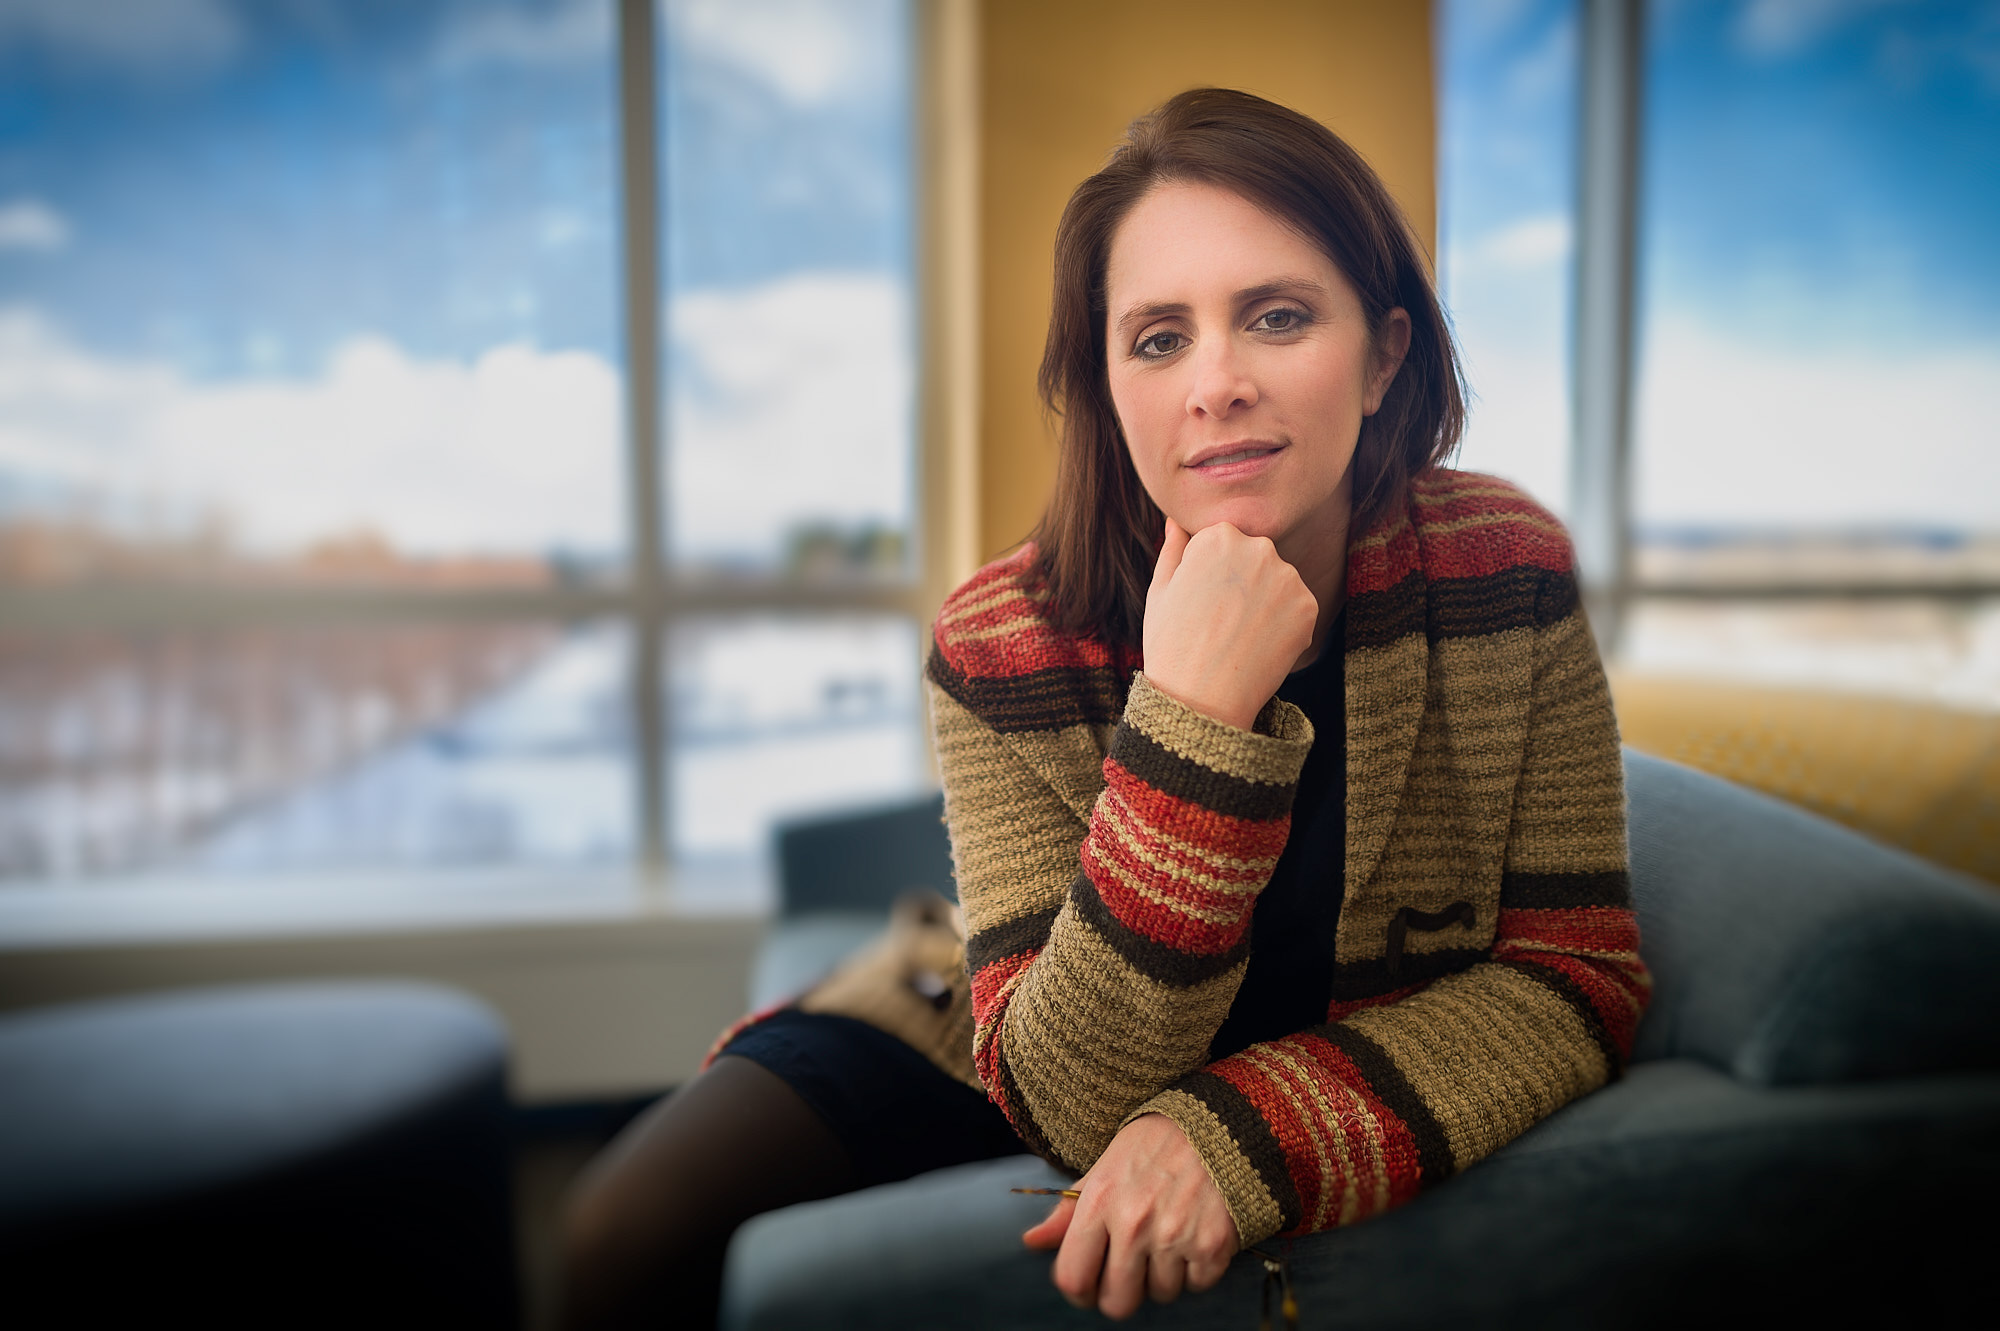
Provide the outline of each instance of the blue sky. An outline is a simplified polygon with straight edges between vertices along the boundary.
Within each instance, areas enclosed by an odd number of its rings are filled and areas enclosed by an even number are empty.
[[[0,0],[0,354],[49,383],[116,383],[96,399],[21,391],[0,405],[0,503],[17,502],[38,466],[75,492],[124,486],[165,512],[218,506],[271,543],[371,523],[413,546],[614,549],[621,538],[615,123],[610,0],[120,0]],[[2000,0],[1657,0],[1649,39],[1641,416],[1642,510],[1658,522],[1927,520],[1997,528],[1994,421],[2000,411]],[[663,27],[670,273],[676,534],[684,554],[761,560],[798,521],[902,522],[909,508],[909,148],[904,7],[897,0],[676,0]],[[1440,0],[1442,267],[1478,399],[1466,462],[1510,473],[1563,506],[1576,0]],[[1869,454],[1887,438],[1911,452],[1885,485]],[[739,512],[752,471],[793,485]],[[385,433],[377,417],[442,422]]]
[[[365,526],[412,550],[551,549],[609,556],[622,540],[621,337],[614,10],[611,0],[105,0],[0,0],[0,353],[21,371],[0,395],[0,507],[65,504],[172,525],[218,521],[269,548]],[[770,561],[802,521],[852,526],[905,521],[909,503],[910,217],[907,24],[902,0],[674,0],[660,15],[662,136],[676,549],[695,559]],[[889,408],[836,422],[823,412],[830,380]],[[838,326],[846,341],[804,364],[800,334],[823,346]],[[747,472],[780,474],[753,492]]]
[[[1638,510],[1647,525],[1912,525],[2000,530],[2000,250],[2000,4],[1990,0],[1661,0],[1650,6],[1643,168]],[[1442,270],[1478,400],[1465,463],[1515,476],[1560,508],[1564,505],[1577,24],[1576,0],[1445,0],[1440,6]]]
[[[1913,3],[1814,2],[1730,4],[1669,0],[1653,6],[1647,106],[1646,248],[1649,298],[1668,307],[1690,306],[1793,343],[1926,346],[1999,335],[2000,331],[2000,3],[1947,0]]]
[[[170,9],[194,31],[137,48],[46,17],[53,0],[0,0],[0,204],[33,199],[61,218],[67,241],[57,248],[0,247],[0,300],[35,302],[94,349],[159,354],[201,377],[308,371],[357,330],[380,333],[414,354],[470,355],[511,339],[614,356],[618,339],[615,91],[610,0],[439,0],[344,0],[338,4],[141,0],[137,10]],[[663,75],[671,274],[678,288],[739,285],[809,268],[901,270],[908,264],[904,107],[897,78],[866,80],[867,97],[828,85],[844,75],[795,58],[778,72],[805,87],[799,102],[770,96],[760,73],[711,43],[672,41]],[[851,7],[880,23],[885,5]],[[98,5],[108,27],[122,6]]]

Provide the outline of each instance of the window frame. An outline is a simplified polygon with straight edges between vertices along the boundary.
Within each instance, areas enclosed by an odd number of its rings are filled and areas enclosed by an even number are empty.
[[[1924,601],[1966,605],[2000,596],[2000,579],[1943,578],[1777,578],[1729,581],[1645,576],[1638,567],[1633,492],[1637,358],[1641,314],[1637,280],[1642,245],[1643,115],[1647,44],[1646,0],[1580,0],[1580,21],[1574,317],[1570,355],[1572,430],[1570,457],[1572,521],[1582,594],[1604,654],[1615,657],[1632,610],[1638,601]]]
[[[619,290],[623,333],[623,466],[630,540],[622,573],[609,582],[524,588],[318,587],[263,588],[166,584],[65,587],[0,586],[0,623],[22,636],[141,631],[533,620],[567,625],[609,618],[631,631],[627,704],[633,724],[632,787],[638,836],[631,865],[642,885],[658,887],[672,878],[672,692],[666,674],[676,628],[690,619],[749,618],[772,614],[842,615],[895,614],[926,627],[945,593],[973,569],[976,403],[976,171],[977,120],[975,15],[966,0],[910,7],[913,216],[917,374],[912,562],[897,580],[807,583],[779,574],[717,582],[677,571],[666,562],[667,448],[662,330],[658,8],[666,0],[608,0],[614,5],[618,151]]]

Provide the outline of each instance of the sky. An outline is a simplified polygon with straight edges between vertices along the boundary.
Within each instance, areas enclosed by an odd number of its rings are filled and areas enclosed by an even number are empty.
[[[625,517],[611,0],[107,0],[0,0],[0,514],[59,512],[146,532],[219,526],[246,548],[275,552],[367,527],[416,552],[619,553]],[[1646,74],[1638,443],[1638,512],[1647,527],[1885,525],[2000,530],[2000,180],[2000,0],[1655,0]],[[905,526],[913,507],[909,34],[904,0],[672,0],[661,24],[671,549],[682,559],[769,567],[800,525]],[[1560,511],[1566,504],[1570,236],[1577,67],[1575,0],[1440,0],[1442,273],[1476,397],[1464,462],[1516,476]]]
[[[1636,506],[1642,529],[1893,527],[2000,531],[2000,261],[1990,237],[2000,233],[2000,4],[1989,0],[1657,0],[1650,8],[1644,99]],[[1560,508],[1564,505],[1577,24],[1574,0],[1445,0],[1440,11],[1442,272],[1478,399],[1464,462],[1513,476]]]
[[[0,512],[80,510],[109,525],[165,531],[221,524],[244,546],[272,553],[366,526],[417,552],[559,552],[609,558],[624,542],[615,39],[611,0],[106,0],[0,0]],[[670,406],[671,533],[686,557],[768,564],[800,523],[904,525],[910,505],[908,42],[901,0],[672,0],[660,20]],[[833,387],[871,410],[828,413]]]

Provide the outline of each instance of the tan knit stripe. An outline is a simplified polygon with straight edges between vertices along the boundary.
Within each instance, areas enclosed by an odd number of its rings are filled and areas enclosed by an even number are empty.
[[[1178,1125],[1203,1162],[1230,1210],[1242,1246],[1258,1243],[1276,1233],[1283,1223],[1279,1204],[1217,1116],[1193,1096],[1170,1088],[1150,1098],[1137,1112],[1163,1114]]]
[[[1351,1208],[1352,1167],[1337,1127],[1340,1116],[1330,1099],[1320,1091],[1320,1080],[1325,1070],[1309,1065],[1283,1043],[1256,1044],[1243,1051],[1242,1058],[1264,1074],[1269,1085],[1284,1098],[1300,1122],[1318,1128],[1308,1133],[1319,1173],[1319,1202],[1314,1212],[1304,1220],[1311,1233],[1330,1227],[1338,1211]],[[1338,1162],[1329,1152],[1329,1145],[1336,1147]],[[1303,1096],[1294,1088],[1304,1086]]]
[[[1539,531],[1567,541],[1567,534],[1559,523],[1531,512],[1516,509],[1472,514],[1453,520],[1427,520],[1421,525],[1425,540],[1431,542],[1467,531],[1496,526]]]
[[[1244,967],[1239,963],[1200,985],[1171,990],[1136,970],[1110,943],[1066,910],[1057,920],[1048,944],[1016,992],[1006,1018],[1005,1044],[1028,1109],[1061,1154],[1069,1160],[1094,1160],[1131,1109],[1148,1095],[1204,1063],[1209,1042],[1232,1001]]]
[[[947,774],[947,817],[960,884],[979,884],[979,891],[963,893],[970,931],[976,932],[1060,905],[1077,870],[1076,842],[1082,831],[1071,810],[1045,785],[1035,781],[1006,741],[984,728],[966,709],[934,685],[929,687],[939,764]],[[952,797],[953,791],[1007,791],[1009,798],[973,800]]]
[[[1183,759],[1239,779],[1281,787],[1295,784],[1313,738],[1310,724],[1296,707],[1283,707],[1272,712],[1279,729],[1275,735],[1262,735],[1237,729],[1209,719],[1159,691],[1142,672],[1135,677],[1124,715],[1125,723],[1139,729],[1160,746]]]
[[[1041,796],[1045,787],[1053,790],[1064,808],[1081,824],[1088,825],[1094,805],[1105,784],[1102,768],[1114,725],[1099,727],[1081,723],[1055,729],[1011,733],[1003,742],[1017,758],[1032,767],[1035,777],[1016,777],[1016,787],[988,787],[994,790],[1008,790],[1008,797],[999,801],[1008,815],[1017,807],[1015,801],[1029,789]],[[1081,837],[1074,825],[1065,825],[1071,838]],[[1069,850],[1074,857],[1073,840]]]
[[[1571,1099],[1604,1083],[1611,1071],[1573,1008],[1545,987],[1505,967],[1483,966],[1445,978],[1400,1003],[1355,1013],[1346,1022],[1381,1045],[1437,1120],[1459,1170],[1480,1159]]]
[[[1515,803],[1515,819],[1508,848],[1508,868],[1522,872],[1592,872],[1622,869],[1626,863],[1622,777],[1615,724],[1601,670],[1585,623],[1573,616],[1549,628],[1541,643],[1540,689],[1553,697],[1537,710]]]
[[[1037,609],[1037,602],[1026,593],[1017,582],[1007,579],[996,583],[979,594],[965,599],[947,603],[939,617],[939,622],[948,628],[984,614],[997,607],[1013,602],[1018,603],[1017,608],[1022,615],[1035,616]],[[955,641],[960,635],[952,633],[944,635]]]
[[[1041,623],[1033,614],[1024,613],[1018,617],[989,625],[983,628],[955,630],[950,637],[955,647],[987,641],[1018,638],[1026,631],[1031,631]]]

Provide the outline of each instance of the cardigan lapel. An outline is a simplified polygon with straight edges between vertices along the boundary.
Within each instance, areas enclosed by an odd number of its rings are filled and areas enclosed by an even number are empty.
[[[1374,874],[1395,823],[1428,692],[1427,581],[1414,522],[1414,501],[1349,544],[1347,564],[1346,699],[1347,760],[1345,892],[1350,899]]]

